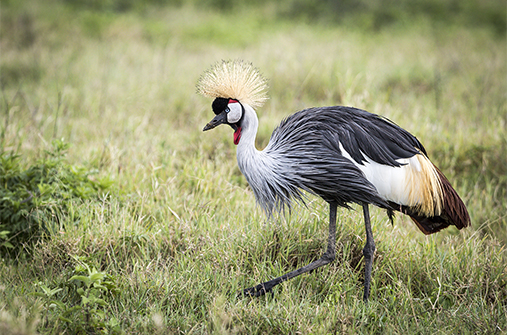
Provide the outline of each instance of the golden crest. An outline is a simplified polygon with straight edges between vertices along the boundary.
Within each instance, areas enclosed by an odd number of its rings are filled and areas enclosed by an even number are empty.
[[[251,63],[240,60],[223,60],[213,65],[209,70],[205,71],[199,80],[196,87],[198,93],[206,97],[217,98],[230,98],[235,99],[254,108],[261,107],[267,99],[267,81]]]

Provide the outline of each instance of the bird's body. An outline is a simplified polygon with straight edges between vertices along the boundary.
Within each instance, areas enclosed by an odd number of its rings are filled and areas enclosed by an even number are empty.
[[[387,210],[391,218],[393,211],[399,211],[410,216],[424,234],[430,234],[452,225],[460,229],[469,225],[470,220],[465,206],[455,191],[441,172],[431,163],[423,146],[413,135],[385,118],[354,108],[341,106],[312,108],[298,112],[284,119],[274,131],[266,148],[260,151],[256,149],[255,142],[258,126],[258,119],[253,106],[260,105],[266,99],[262,92],[265,83],[256,70],[248,64],[236,61],[218,64],[202,78],[197,90],[204,95],[214,97],[213,110],[217,115],[203,130],[211,129],[222,123],[228,124],[235,130],[234,141],[237,146],[238,165],[254,192],[257,201],[269,215],[275,210],[283,211],[286,207],[290,208],[293,200],[304,201],[304,191],[320,196],[330,204],[330,233],[328,249],[322,258],[302,268],[252,288],[246,289],[243,294],[262,295],[279,283],[326,264],[335,258],[334,242],[337,206],[347,207],[351,202],[362,205],[365,218],[367,241],[364,251],[366,267],[364,300],[368,300],[372,259],[375,248],[369,218],[368,203]]]
[[[345,206],[349,203],[371,203],[381,206],[387,206],[386,202],[380,198],[374,187],[354,164],[340,152],[340,147],[333,147],[333,142],[327,141],[328,136],[338,135],[337,127],[325,129],[326,125],[325,120],[326,116],[318,111],[305,110],[297,113],[284,120],[274,131],[266,148],[261,151],[256,150],[254,142],[257,126],[256,116],[251,108],[245,106],[245,114],[242,129],[242,135],[237,150],[237,158],[239,167],[251,186],[258,202],[269,215],[275,208],[281,211],[286,207],[290,208],[293,199],[302,200],[303,196],[302,190],[316,194],[328,201],[336,201],[340,206]],[[336,109],[329,113],[338,116],[342,114],[340,110]]]
[[[370,204],[389,210],[398,210],[410,215],[425,234],[433,233],[452,224],[460,228],[466,226],[468,217],[464,215],[452,217],[443,206],[446,197],[455,197],[456,193],[444,194],[441,186],[448,183],[429,160],[424,147],[413,135],[386,119],[359,109],[340,106],[306,109],[288,117],[275,129],[266,148],[260,152],[254,147],[258,122],[254,109],[244,105],[245,111],[241,128],[241,139],[238,144],[237,153],[238,165],[252,188],[259,204],[270,214],[275,208],[282,212],[285,206],[290,208],[293,199],[302,200],[302,190],[318,195],[328,202],[333,201],[346,208],[349,203]],[[459,212],[466,211],[463,205]]]

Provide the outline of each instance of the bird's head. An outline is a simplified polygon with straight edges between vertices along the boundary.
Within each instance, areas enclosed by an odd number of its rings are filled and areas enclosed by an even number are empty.
[[[214,128],[221,124],[227,124],[231,126],[235,131],[234,136],[234,143],[237,145],[239,142],[241,135],[241,121],[243,117],[244,111],[244,107],[238,100],[230,98],[229,99],[223,98],[216,98],[212,105],[213,110],[216,115],[204,128],[203,131],[206,131]]]
[[[209,130],[214,128],[221,124],[228,124],[235,130],[234,137],[234,143],[238,145],[241,135],[241,125],[245,110],[243,103],[253,107],[260,107],[267,99],[266,88],[267,90],[267,84],[266,80],[252,64],[239,60],[218,62],[202,75],[197,84],[197,92],[203,96],[216,98],[212,104],[212,108],[216,116],[204,127],[203,131]]]

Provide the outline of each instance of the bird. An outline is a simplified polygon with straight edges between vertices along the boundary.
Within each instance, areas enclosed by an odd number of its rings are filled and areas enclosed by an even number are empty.
[[[450,226],[460,229],[470,226],[470,218],[466,206],[446,177],[429,159],[426,149],[416,137],[385,117],[352,107],[342,106],[316,107],[301,110],[285,118],[274,130],[266,147],[262,151],[256,148],[255,143],[258,127],[258,119],[255,109],[261,108],[267,99],[268,81],[252,63],[239,59],[220,61],[214,64],[199,77],[196,87],[197,93],[209,98],[213,98],[212,107],[215,116],[202,130],[208,131],[222,124],[228,125],[234,130],[233,141],[237,148],[237,163],[254,193],[257,202],[269,218],[275,212],[286,213],[296,203],[304,204],[309,194],[319,196],[329,204],[329,232],[326,250],[318,260],[281,276],[241,291],[239,295],[257,297],[272,291],[276,285],[332,262],[335,258],[337,207],[351,208],[351,204],[359,204],[363,211],[366,239],[363,250],[364,262],[364,283],[363,300],[367,304],[370,294],[371,276],[375,245],[370,219],[369,204],[385,210],[392,224],[395,211],[409,216],[423,234],[430,235]]]

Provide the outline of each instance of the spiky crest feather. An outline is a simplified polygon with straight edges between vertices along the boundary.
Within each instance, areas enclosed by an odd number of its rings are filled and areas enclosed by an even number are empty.
[[[267,81],[251,63],[240,60],[223,60],[215,64],[200,77],[196,87],[198,93],[206,97],[217,98],[231,98],[236,99],[255,108],[261,107],[267,99]]]

